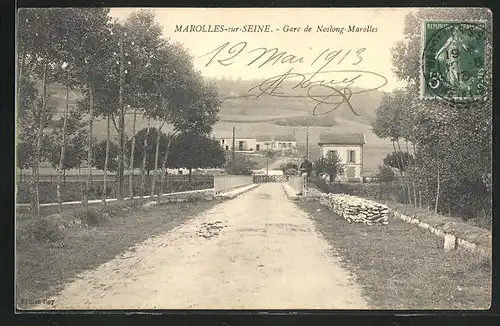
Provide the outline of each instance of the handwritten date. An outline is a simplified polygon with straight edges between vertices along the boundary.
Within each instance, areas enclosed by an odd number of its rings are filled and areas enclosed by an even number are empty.
[[[278,66],[282,65],[290,67],[285,73],[268,78],[261,83],[248,89],[248,93],[237,97],[253,97],[258,98],[263,95],[286,98],[309,98],[317,103],[313,109],[313,115],[328,114],[345,103],[355,115],[359,115],[349,101],[353,95],[378,89],[387,84],[387,79],[383,76],[372,71],[360,70],[356,67],[363,61],[363,56],[367,49],[363,48],[345,50],[341,49],[335,50],[328,48],[319,54],[309,63],[304,57],[274,48],[269,49],[264,47],[249,49],[247,42],[240,42],[233,45],[227,42],[198,58],[209,57],[205,67],[215,64],[229,66],[240,60],[244,60],[245,66],[260,68],[267,66]],[[295,71],[296,64],[305,64],[313,67],[311,72],[301,73]],[[353,91],[353,86],[361,81],[376,85],[369,88],[359,88]],[[339,68],[340,64],[352,66],[353,70],[345,69],[327,70],[327,66],[335,65]],[[245,54],[250,55],[250,59],[242,59]]]
[[[229,41],[198,58],[209,57],[209,59],[205,66],[206,67],[214,63],[218,63],[224,66],[228,66],[232,64],[245,53],[249,54],[252,56],[246,65],[261,68],[267,65],[304,63],[304,57],[289,53],[285,51],[281,51],[277,48],[273,48],[269,49],[264,47],[256,48],[246,51],[248,44],[247,42],[240,42],[231,46]],[[366,48],[360,48],[353,52],[353,50],[332,50],[328,48],[318,55],[310,65],[314,65],[318,60],[322,59],[326,61],[325,66],[331,63],[336,59],[339,59],[337,64],[341,64],[349,55],[356,57],[350,63],[355,66],[361,63],[363,59],[362,55]]]

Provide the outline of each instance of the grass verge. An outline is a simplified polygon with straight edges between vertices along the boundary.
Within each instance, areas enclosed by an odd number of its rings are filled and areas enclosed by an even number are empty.
[[[92,269],[112,259],[132,246],[145,240],[152,236],[168,231],[212,207],[220,201],[214,200],[160,204],[149,209],[144,209],[139,206],[133,208],[124,206],[120,207],[111,205],[97,214],[95,209],[63,217],[56,215],[52,216],[53,222],[47,223],[35,221],[31,224],[22,223],[18,228],[18,232],[27,232],[31,226],[31,231],[41,235],[39,239],[24,237],[18,240],[16,247],[16,291],[18,303],[43,299],[58,292],[64,284],[71,281],[81,272]],[[76,226],[68,227],[58,231],[52,227],[52,223],[59,223],[62,217],[66,226],[76,220],[82,221]],[[41,237],[47,238],[41,241]]]
[[[339,254],[346,268],[355,275],[366,296],[376,309],[408,309],[423,310],[446,309],[489,309],[491,302],[491,260],[477,257],[465,251],[459,250],[444,252],[441,239],[424,230],[399,220],[391,219],[389,225],[385,226],[357,224],[349,224],[342,218],[338,217],[317,202],[298,202],[297,205],[311,216],[319,232]]]

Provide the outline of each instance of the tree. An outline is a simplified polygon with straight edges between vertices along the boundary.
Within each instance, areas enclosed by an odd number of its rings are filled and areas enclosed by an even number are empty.
[[[145,157],[145,161],[144,168],[147,174],[154,170],[155,164],[155,153],[158,134],[160,134],[160,146],[159,150],[160,154],[164,154],[166,150],[167,140],[167,135],[163,133],[156,128],[151,126],[148,133],[148,127],[142,129],[137,132],[134,138],[135,143],[134,160],[134,168],[142,168],[143,164],[143,157]],[[132,138],[126,142],[126,151],[129,155],[132,148]],[[145,151],[146,156],[142,155]]]
[[[288,162],[284,164],[283,163],[280,167],[280,171],[281,169],[285,175],[292,175],[296,173],[297,170],[298,172],[298,166],[296,163],[292,162]]]
[[[189,169],[189,179],[191,182],[192,168],[209,168],[222,167],[225,162],[225,153],[217,140],[204,135],[202,135],[195,133],[182,133],[177,138],[171,149],[175,160],[173,160],[173,166],[178,168],[183,167]]]
[[[103,139],[103,141],[95,143],[93,147],[93,153],[94,153],[93,157],[92,166],[97,169],[104,170],[106,165],[106,155],[107,141]],[[118,168],[118,146],[115,142],[111,141],[109,143],[107,170],[114,172],[117,172]]]
[[[224,167],[227,173],[234,175],[252,175],[253,170],[254,170],[258,167],[258,163],[250,159],[244,155],[235,155],[234,161],[231,159],[227,160]]]
[[[393,59],[394,71],[398,78],[407,84],[407,96],[410,100],[411,124],[403,128],[403,137],[414,144],[415,165],[408,168],[408,173],[418,185],[419,201],[434,206],[434,210],[440,212],[454,212],[465,217],[472,217],[479,211],[485,209],[485,205],[489,205],[486,199],[491,197],[483,177],[491,172],[491,129],[492,123],[491,108],[491,96],[484,103],[475,103],[423,102],[417,98],[420,83],[421,37],[421,27],[424,20],[482,20],[486,22],[485,69],[485,87],[491,95],[491,11],[481,8],[455,8],[453,9],[421,9],[407,15],[405,22],[405,39],[397,43],[393,49]],[[415,204],[417,199],[414,194]]]
[[[65,78],[68,77],[71,81],[73,86],[79,87],[85,97],[78,104],[78,109],[88,115],[87,128],[87,140],[86,145],[88,176],[83,193],[82,203],[86,206],[89,188],[92,181],[92,168],[91,170],[93,139],[93,126],[94,118],[100,114],[94,109],[95,95],[96,90],[102,87],[103,81],[109,80],[112,63],[115,59],[112,55],[112,44],[108,30],[111,25],[108,14],[110,9],[104,8],[65,8],[63,9],[50,9],[65,18],[57,22],[58,29],[53,35],[61,35],[61,43],[58,53],[63,61],[69,63]]]
[[[379,165],[378,170],[377,177],[379,181],[379,182],[388,183],[394,180],[395,179],[395,175],[393,170],[392,170],[391,166],[387,165],[383,164],[385,165]]]
[[[314,164],[315,170],[318,175],[322,173],[327,173],[330,178],[330,182],[333,182],[338,175],[344,173],[344,168],[342,164],[342,160],[335,153],[327,157],[320,157]]]
[[[395,168],[397,168],[402,173],[406,171],[409,166],[413,164],[414,160],[412,155],[407,152],[398,151],[398,152],[389,153],[383,161],[385,166],[386,165]]]
[[[39,200],[39,165],[42,158],[44,130],[50,122],[55,111],[55,107],[47,104],[50,95],[47,90],[47,85],[56,80],[54,72],[60,64],[59,50],[56,40],[61,17],[59,11],[48,9],[24,9],[19,11],[18,42],[19,54],[18,87],[18,120],[21,131],[21,140],[33,144],[33,154],[32,165],[33,171],[30,183],[31,199],[31,208],[35,216],[39,216],[40,205]]]

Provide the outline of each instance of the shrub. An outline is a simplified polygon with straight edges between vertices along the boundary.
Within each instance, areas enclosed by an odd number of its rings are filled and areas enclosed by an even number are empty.
[[[67,227],[62,220],[58,214],[37,219],[28,225],[26,231],[22,233],[22,239],[24,240],[27,238],[32,238],[40,242],[56,242],[64,239],[65,235],[64,230]]]
[[[258,165],[255,161],[248,159],[246,156],[238,155],[235,158],[234,163],[231,159],[226,162],[226,170],[229,174],[238,175],[252,175],[252,170],[256,169]]]
[[[378,172],[376,176],[380,182],[387,183],[395,180],[395,175],[391,167],[391,166],[385,164],[383,165],[379,165]]]
[[[81,221],[87,225],[92,226],[102,225],[104,222],[108,220],[109,215],[105,212],[95,209],[89,208],[83,210],[76,213],[76,217],[81,220]]]

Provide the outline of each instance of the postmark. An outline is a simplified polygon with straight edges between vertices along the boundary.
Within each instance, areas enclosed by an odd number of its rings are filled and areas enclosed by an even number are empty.
[[[465,102],[479,102],[485,100],[487,95],[487,88],[485,84],[485,47],[487,34],[484,22],[442,21],[425,21],[423,28],[423,41],[424,45],[421,64],[422,72],[420,96],[425,99],[440,99],[456,103]]]

